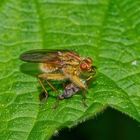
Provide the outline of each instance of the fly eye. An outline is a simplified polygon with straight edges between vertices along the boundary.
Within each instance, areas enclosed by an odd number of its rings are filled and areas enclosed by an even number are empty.
[[[88,69],[88,65],[85,63],[81,63],[80,67],[83,71],[84,70]]]

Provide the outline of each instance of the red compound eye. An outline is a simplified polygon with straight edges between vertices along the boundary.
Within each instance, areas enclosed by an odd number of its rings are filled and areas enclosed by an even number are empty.
[[[88,65],[85,63],[81,63],[80,68],[83,70],[87,70],[88,69]]]
[[[91,58],[87,58],[83,60],[82,61],[80,65],[81,70],[85,71],[89,71],[91,68],[92,63],[92,59]]]

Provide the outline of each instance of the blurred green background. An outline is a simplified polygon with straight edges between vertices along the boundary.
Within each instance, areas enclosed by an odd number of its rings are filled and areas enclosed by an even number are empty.
[[[90,120],[83,123],[71,129],[66,128],[61,130],[57,135],[52,137],[51,140],[140,140],[140,124],[134,120],[122,113],[111,108],[108,108],[103,112],[97,115],[94,119],[90,119]]]

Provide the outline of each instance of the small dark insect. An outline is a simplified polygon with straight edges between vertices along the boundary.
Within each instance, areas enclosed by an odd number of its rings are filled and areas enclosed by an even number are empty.
[[[90,79],[92,79],[96,72],[96,69],[94,65],[93,67],[93,62],[91,58],[88,57],[86,58],[79,56],[76,52],[72,51],[64,50],[47,50],[44,49],[40,50],[33,50],[25,52],[24,53],[20,55],[20,59],[27,62],[38,63],[40,68],[43,73],[38,75],[37,77],[39,81],[39,82],[46,94],[46,97],[48,97],[48,93],[44,85],[44,82],[46,82],[57,94],[58,92],[55,87],[51,84],[50,80],[55,80],[59,81],[61,80],[66,81],[70,81],[71,83],[66,86],[62,94],[58,95],[58,99],[63,99],[68,98],[72,96],[80,90],[87,90],[88,86],[87,82],[82,82],[85,81],[90,81]]]

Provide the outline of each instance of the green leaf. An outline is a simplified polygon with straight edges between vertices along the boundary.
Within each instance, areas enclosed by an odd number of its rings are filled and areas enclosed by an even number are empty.
[[[5,0],[0,2],[0,80],[0,139],[5,140],[9,139],[14,140],[30,140],[34,139],[41,140],[48,139],[60,129],[64,127],[71,127],[95,115],[100,112],[108,106],[112,107],[130,116],[140,122],[140,4],[139,0],[57,0],[21,0],[17,1],[13,0]],[[54,110],[51,108],[55,102],[55,98],[50,96],[47,102],[40,104],[39,97],[40,90],[38,88],[39,85],[36,78],[24,71],[23,63],[19,59],[19,55],[23,52],[32,49],[38,49],[36,48],[71,49],[76,50],[81,56],[88,56],[94,59],[94,62],[98,69],[97,75],[88,91],[86,100],[88,107],[84,107],[80,95],[75,95],[70,99],[61,101],[57,109]],[[33,68],[29,64],[27,68]]]

